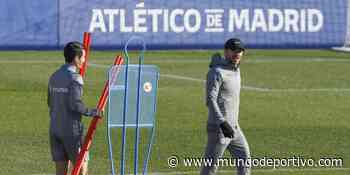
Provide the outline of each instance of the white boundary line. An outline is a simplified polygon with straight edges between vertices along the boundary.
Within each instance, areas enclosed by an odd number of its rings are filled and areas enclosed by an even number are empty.
[[[242,88],[246,90],[249,90],[263,92],[325,92],[329,91],[331,92],[350,91],[350,88],[318,88],[304,89],[306,88],[300,89],[295,89],[291,88],[283,89],[274,89],[257,87],[253,86],[243,85]],[[197,82],[201,82],[205,83],[205,80],[197,79],[195,78],[182,76],[169,74],[162,74],[161,77],[164,77],[176,79],[185,80]]]
[[[243,60],[243,62],[250,63],[282,63],[287,62],[285,63],[294,62],[350,62],[350,59],[345,59],[333,58],[335,59],[327,58],[281,58],[267,58],[255,59],[251,59],[247,58],[249,59]]]
[[[304,58],[300,57],[292,58],[278,58],[264,57],[258,58],[260,59],[255,58],[249,59],[251,58],[247,58],[242,61],[245,63],[284,63],[295,62],[295,63],[302,62],[300,63],[307,62],[350,62],[350,59],[340,58]],[[33,64],[38,63],[36,64],[45,63],[62,63],[65,61],[56,59],[44,60],[29,60],[31,59],[25,60],[15,60],[17,59],[9,60],[1,60],[1,57],[0,59],[0,63],[14,63],[29,64]],[[172,60],[166,59],[163,60],[160,58],[156,60],[150,60],[150,62],[169,63],[209,63],[210,59],[201,58],[191,59],[187,59],[175,60],[177,59]],[[95,60],[95,62],[100,62],[97,60]],[[107,60],[103,60],[104,63]]]
[[[161,77],[165,77],[173,79],[184,80],[196,82],[205,83],[205,80],[195,78],[183,76],[176,75],[170,74],[160,74]]]
[[[312,88],[308,89],[304,88],[299,89],[295,88],[277,89],[265,88],[246,85],[241,86],[245,90],[255,91],[260,92],[349,92],[350,88]],[[184,76],[169,74],[161,74],[161,77],[165,77],[175,79],[191,81],[196,82],[205,82],[205,80]],[[0,63],[63,63],[60,61],[22,61],[9,61],[11,60],[1,61],[0,59]],[[93,67],[103,68],[107,68],[111,66],[91,63],[89,65]],[[324,59],[318,58],[320,59],[311,59],[309,60],[320,61],[337,61],[335,60],[328,59]],[[257,62],[261,62],[278,61],[277,59],[273,59],[269,60],[254,60]],[[350,62],[349,60],[343,59],[342,60],[338,59],[338,61],[344,61]],[[250,60],[250,62],[255,62],[252,60]],[[301,61],[303,60],[298,60]]]
[[[303,88],[299,89],[295,88],[277,89],[267,88],[252,86],[247,85],[243,85],[242,87],[245,91],[246,90],[261,92],[350,92],[350,88],[309,88],[311,89]],[[160,74],[161,77],[164,77],[174,79],[190,81],[194,82],[205,83],[205,80],[200,79],[186,76],[183,76],[171,74]],[[110,67],[111,66],[96,64],[92,63],[88,65],[95,67],[106,68]]]
[[[63,64],[64,62],[64,60],[58,61],[60,60],[0,60],[0,64],[4,64],[8,63],[8,64],[12,63],[25,64],[41,64],[45,63],[43,64],[55,63],[59,63]]]
[[[176,75],[170,74],[160,74],[161,77],[165,77],[174,79],[183,80],[191,81],[196,82],[205,83],[205,80],[189,77]],[[256,87],[250,86],[243,86],[243,89],[258,91],[269,91],[270,89]],[[110,66],[95,64],[88,64],[91,66],[98,67],[107,68]]]
[[[200,82],[205,83],[205,80],[203,80],[195,78],[182,76],[170,74],[161,74],[161,77],[165,77],[174,79],[185,80],[197,82]],[[256,91],[268,91],[271,89],[263,88],[255,87],[251,86],[247,86],[243,85],[243,89],[251,90]]]
[[[317,88],[303,89],[305,88],[301,89],[296,89],[288,88],[286,89],[270,89],[267,91],[272,92],[350,92],[350,88]]]

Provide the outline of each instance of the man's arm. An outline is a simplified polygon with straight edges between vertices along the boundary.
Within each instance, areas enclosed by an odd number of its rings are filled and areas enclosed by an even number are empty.
[[[223,81],[221,75],[216,70],[212,68],[208,73],[207,78],[207,106],[214,111],[215,118],[216,120],[216,124],[219,125],[225,137],[232,138],[234,137],[234,132],[232,128],[229,124],[225,119],[219,107],[218,101],[218,95]]]
[[[82,91],[83,93],[82,84],[82,80],[78,80],[73,80],[69,88],[69,107],[71,110],[79,113],[86,116],[96,116],[98,113],[96,109],[93,109],[91,110],[86,107],[81,98],[82,98]]]
[[[208,73],[207,76],[206,88],[207,92],[207,104],[208,108],[215,112],[214,113],[216,119],[216,123],[219,125],[225,121],[225,119],[219,107],[219,105],[217,101],[218,100],[218,96],[222,82],[222,78],[220,74],[213,68],[211,68]]]

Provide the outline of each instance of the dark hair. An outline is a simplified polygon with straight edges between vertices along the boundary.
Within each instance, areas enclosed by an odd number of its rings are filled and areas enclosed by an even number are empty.
[[[233,51],[244,51],[245,49],[245,47],[241,40],[237,38],[232,38],[228,40],[227,40],[224,47],[225,49],[229,49]]]
[[[74,59],[77,55],[79,58],[81,57],[83,53],[83,49],[84,49],[82,44],[80,42],[75,41],[67,43],[65,47],[64,48],[64,54],[65,60],[68,64],[69,63],[73,62]]]

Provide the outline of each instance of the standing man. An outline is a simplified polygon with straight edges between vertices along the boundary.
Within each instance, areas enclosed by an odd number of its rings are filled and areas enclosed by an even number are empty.
[[[250,153],[247,141],[238,123],[239,111],[239,103],[241,83],[239,64],[245,51],[243,43],[238,39],[232,38],[227,40],[224,47],[224,59],[217,53],[212,56],[212,60],[209,67],[210,67],[207,77],[206,88],[206,101],[208,109],[208,122],[207,124],[208,140],[204,158],[212,159],[213,163],[212,165],[203,167],[201,171],[201,175],[214,175],[217,170],[217,166],[213,165],[217,162],[217,158],[221,158],[227,147],[232,157],[243,160],[246,160],[250,158]],[[237,175],[250,175],[250,168],[241,164],[237,168]]]
[[[78,71],[85,61],[85,52],[81,43],[77,42],[70,42],[65,46],[64,50],[65,64],[61,66],[58,70],[51,75],[48,86],[48,103],[50,115],[50,128],[49,132],[50,138],[50,143],[52,158],[56,165],[56,175],[62,175],[67,174],[69,161],[75,164],[77,156],[82,145],[83,131],[83,126],[81,120],[81,115],[90,116],[100,116],[100,112],[96,109],[88,109],[81,100],[83,92],[83,80]],[[87,175],[87,161],[81,172],[83,175]]]

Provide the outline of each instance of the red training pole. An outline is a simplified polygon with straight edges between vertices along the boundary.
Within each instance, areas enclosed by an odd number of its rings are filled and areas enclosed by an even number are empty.
[[[91,33],[87,32],[84,32],[83,42],[83,46],[85,51],[85,60],[81,68],[80,69],[80,74],[83,78],[84,77],[86,72],[88,60],[88,57],[90,52],[91,38]]]
[[[98,123],[101,118],[100,116],[97,117],[95,116],[90,123],[90,125],[86,136],[84,142],[82,149],[80,151],[78,158],[71,175],[78,175],[81,169],[83,162],[85,159],[87,155],[87,153],[91,145],[94,134]],[[107,99],[108,95],[109,87],[109,82],[108,79],[105,83],[105,85],[101,95],[98,102],[97,107],[98,110],[103,111],[106,104]],[[123,59],[121,56],[117,56],[113,65],[120,65],[123,63]],[[114,73],[111,75],[115,75]],[[111,78],[114,79],[114,77]]]
[[[85,52],[85,60],[82,66],[79,71],[79,73],[83,78],[85,75],[87,67],[88,57],[90,52],[91,38],[91,33],[87,32],[84,32],[83,37],[83,45]],[[70,161],[68,161],[68,166],[70,163]],[[66,173],[63,175],[67,175],[67,171]]]

